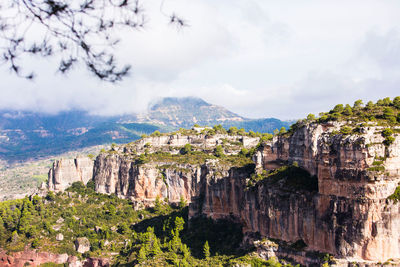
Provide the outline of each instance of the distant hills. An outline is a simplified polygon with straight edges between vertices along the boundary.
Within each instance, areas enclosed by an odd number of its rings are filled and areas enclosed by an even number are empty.
[[[10,162],[22,161],[55,155],[82,148],[109,143],[126,143],[136,140],[143,134],[149,134],[157,130],[163,132],[170,131],[180,128],[189,128],[195,124],[212,126],[220,123],[226,128],[233,126],[261,132],[271,132],[282,127],[289,127],[291,122],[278,120],[274,118],[258,119],[250,119],[242,117],[220,106],[210,104],[199,98],[190,97],[180,98],[167,97],[160,100],[149,107],[147,112],[142,114],[134,114],[119,116],[99,116],[91,115],[85,111],[67,111],[52,115],[32,112],[0,110],[0,159]]]

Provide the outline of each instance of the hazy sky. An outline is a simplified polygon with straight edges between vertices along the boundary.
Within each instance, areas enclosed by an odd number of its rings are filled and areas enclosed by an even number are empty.
[[[145,109],[150,101],[157,97],[172,96],[198,96],[211,103],[221,105],[246,117],[277,117],[283,119],[301,118],[307,114],[328,110],[337,103],[352,103],[357,99],[369,100],[400,95],[400,0],[358,0],[327,1],[315,0],[287,0],[283,1],[251,0],[165,0],[164,12],[175,12],[188,20],[190,27],[178,31],[167,23],[167,19],[160,12],[160,0],[145,0],[144,4],[150,19],[146,29],[141,31],[120,33],[122,44],[116,52],[122,63],[132,64],[133,70],[132,75],[121,83],[114,85],[100,82],[81,69],[77,69],[65,77],[55,73],[55,65],[49,60],[32,60],[24,64],[35,69],[40,76],[33,82],[25,81],[12,75],[5,68],[0,68],[0,108],[23,109],[53,112],[69,109],[85,109],[97,114],[112,114],[137,112]]]

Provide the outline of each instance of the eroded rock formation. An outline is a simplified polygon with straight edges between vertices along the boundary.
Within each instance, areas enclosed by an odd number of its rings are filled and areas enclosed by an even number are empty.
[[[205,214],[215,219],[233,216],[242,223],[244,231],[249,234],[257,233],[261,237],[277,239],[292,244],[300,240],[305,243],[305,250],[329,253],[339,258],[362,262],[383,262],[387,260],[400,258],[400,204],[387,199],[395,190],[400,180],[400,138],[396,137],[395,142],[389,146],[385,146],[381,135],[382,127],[364,127],[359,134],[348,136],[339,135],[334,132],[340,128],[341,124],[328,124],[324,125],[312,124],[295,131],[293,135],[287,137],[281,136],[263,145],[255,156],[258,169],[271,170],[283,164],[297,164],[318,178],[318,191],[300,190],[285,187],[283,183],[272,183],[266,179],[247,189],[246,180],[238,176],[224,178],[217,181],[208,180],[199,188],[205,188],[201,205],[191,205],[190,215]]]
[[[230,166],[222,166],[218,164],[218,160],[207,160],[198,164],[181,163],[163,159],[156,159],[146,163],[138,164],[136,160],[129,155],[157,152],[161,151],[174,155],[179,154],[184,145],[189,144],[195,149],[203,151],[213,152],[216,146],[224,144],[224,150],[226,154],[237,154],[242,147],[250,148],[254,147],[258,144],[260,139],[257,137],[252,138],[248,137],[223,135],[208,136],[202,135],[191,135],[187,136],[178,134],[168,136],[150,137],[142,139],[135,143],[124,146],[116,146],[108,153],[103,153],[98,156],[95,162],[94,167],[93,178],[95,182],[95,187],[97,192],[110,194],[114,193],[123,198],[130,198],[139,203],[148,204],[153,203],[158,196],[162,199],[167,198],[169,202],[179,202],[182,196],[189,204],[192,200],[192,197],[196,197],[201,191],[199,187],[201,180],[216,174],[220,177],[229,170]]]
[[[220,159],[207,159],[203,162],[191,163],[172,162],[161,157],[148,162],[138,162],[138,155],[157,152],[179,154],[184,145],[190,144],[196,149],[211,154],[217,145],[223,145],[225,154],[238,154],[242,147],[253,148],[260,142],[258,138],[223,135],[208,136],[198,135],[186,136],[176,135],[145,138],[135,143],[122,146],[116,146],[110,151],[99,155],[94,163],[93,174],[96,191],[109,194],[114,193],[123,198],[131,198],[134,202],[149,205],[158,197],[177,203],[182,197],[190,203],[189,216],[205,215],[214,219],[230,218],[240,222],[249,240],[268,238],[279,240],[288,245],[301,244],[300,251],[291,251],[259,245],[257,251],[266,257],[273,255],[291,257],[302,264],[314,264],[317,253],[329,253],[343,262],[358,262],[364,264],[372,264],[400,258],[400,204],[388,199],[400,182],[400,138],[395,133],[395,141],[390,145],[383,145],[382,128],[372,125],[363,126],[351,135],[338,134],[343,123],[318,124],[314,123],[300,128],[290,134],[278,136],[258,147],[253,157],[254,166],[240,166],[221,164]],[[265,173],[285,165],[308,171],[310,180],[295,179],[289,181],[287,177],[269,179]],[[249,182],[255,174],[266,177],[253,184]],[[59,184],[67,184],[56,179]]]
[[[75,159],[61,159],[54,162],[52,167],[49,171],[48,178],[48,189],[54,191],[63,191],[67,188],[74,182],[81,181],[85,184],[92,179],[93,173],[93,160],[87,157],[80,157]]]

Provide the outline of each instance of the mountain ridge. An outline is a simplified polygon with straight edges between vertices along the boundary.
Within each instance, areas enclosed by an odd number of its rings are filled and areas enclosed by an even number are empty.
[[[93,115],[86,111],[80,110],[64,111],[57,114],[51,114],[22,111],[0,110],[0,159],[12,162],[41,158],[44,156],[60,154],[69,151],[92,146],[115,143],[127,143],[139,139],[142,134],[149,134],[157,130],[163,132],[192,127],[195,124],[212,126],[218,124],[226,128],[233,126],[255,131],[270,132],[277,128],[287,127],[292,123],[273,119],[261,119],[254,120],[245,118],[223,107],[208,103],[201,98],[189,97],[180,98],[168,97],[159,100],[149,107],[147,112],[139,114],[132,114],[117,116],[105,116]]]

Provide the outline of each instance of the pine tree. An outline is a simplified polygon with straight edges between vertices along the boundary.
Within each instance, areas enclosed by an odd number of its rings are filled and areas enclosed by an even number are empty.
[[[139,251],[138,258],[139,263],[141,263],[145,262],[147,258],[146,253],[145,247],[143,245]]]
[[[210,248],[207,240],[204,245],[203,250],[204,258],[207,259],[210,257]]]

